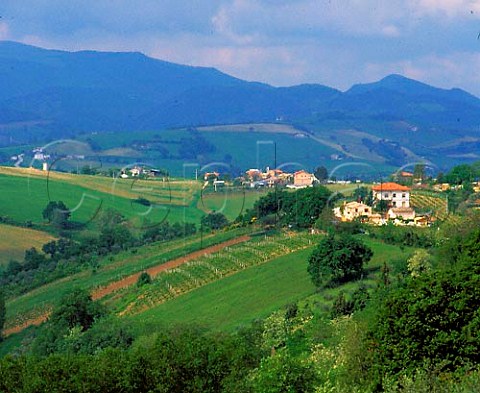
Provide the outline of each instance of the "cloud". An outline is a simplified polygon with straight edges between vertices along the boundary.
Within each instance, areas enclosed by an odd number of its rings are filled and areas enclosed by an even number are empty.
[[[474,15],[475,17],[480,18],[480,0],[411,0],[410,5],[411,11],[421,15],[425,15],[454,18],[470,15]]]
[[[432,85],[448,89],[458,87],[480,96],[480,73],[474,71],[480,69],[480,53],[472,52],[456,52],[445,55],[437,55],[433,54],[419,57],[414,59],[406,59],[398,62],[388,63],[372,63],[366,64],[364,76],[368,80],[377,80],[381,77],[387,74],[396,73],[402,74],[413,79],[419,80]]]

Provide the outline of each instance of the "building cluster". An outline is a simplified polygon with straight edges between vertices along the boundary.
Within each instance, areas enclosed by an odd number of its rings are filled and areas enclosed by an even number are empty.
[[[264,173],[258,169],[250,169],[245,172],[244,184],[251,188],[282,186],[290,188],[301,188],[312,187],[317,180],[314,175],[304,170],[300,170],[293,173],[284,172],[280,169],[271,169],[267,167]]]
[[[395,225],[408,225],[425,226],[429,225],[431,221],[431,217],[416,214],[415,210],[410,205],[410,188],[393,182],[388,182],[376,185],[372,187],[373,199],[373,206],[366,205],[365,203],[355,201],[343,204],[342,206],[334,208],[334,215],[340,220],[344,222],[359,220],[377,225],[382,225],[391,220]]]
[[[156,169],[151,169],[136,165],[131,168],[122,169],[120,173],[120,177],[126,179],[126,178],[135,177],[165,177],[166,175],[165,171],[160,170]]]

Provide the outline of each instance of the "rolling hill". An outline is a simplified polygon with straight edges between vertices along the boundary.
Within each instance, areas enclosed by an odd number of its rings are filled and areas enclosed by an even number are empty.
[[[442,168],[461,162],[478,159],[478,125],[480,121],[480,99],[460,89],[441,89],[398,75],[390,75],[376,82],[356,85],[344,92],[326,86],[311,84],[288,87],[275,87],[265,84],[240,80],[212,68],[185,66],[150,58],[140,53],[118,53],[87,51],[75,52],[49,50],[0,40],[0,146],[40,143],[66,137],[76,137],[80,134],[128,132],[136,135],[149,130],[162,133],[169,129],[188,129],[203,126],[239,124],[286,124],[331,149],[323,158],[304,160],[310,165],[317,165],[333,157],[396,166],[421,160],[431,162]],[[221,152],[237,159],[242,155],[235,147],[242,137],[230,131],[228,137],[234,147]],[[218,160],[218,155],[198,152],[188,159]],[[172,159],[185,160],[168,149],[162,151],[169,164]],[[302,162],[304,149],[298,149],[298,161]],[[212,133],[205,132],[204,137],[211,143]],[[110,148],[126,147],[118,143]]]

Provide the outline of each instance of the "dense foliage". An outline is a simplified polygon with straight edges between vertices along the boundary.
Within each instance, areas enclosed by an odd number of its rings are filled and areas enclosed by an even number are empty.
[[[69,208],[61,201],[50,201],[45,208],[42,213],[42,217],[48,220],[48,222],[55,226],[59,228],[65,228],[71,215]]]
[[[267,194],[256,201],[253,208],[247,211],[246,218],[250,220],[253,216],[268,222],[268,217],[275,217],[274,222],[283,225],[287,225],[294,228],[307,228],[313,225],[329,202],[332,194],[326,187],[319,186],[302,189],[292,192],[281,190],[276,190]]]
[[[370,248],[354,237],[347,235],[343,235],[337,236],[330,234],[319,243],[310,256],[308,263],[308,271],[314,284],[318,287],[330,284],[336,284],[358,278],[362,275],[364,265],[370,260],[373,254]]]
[[[98,259],[107,255],[116,253],[146,244],[159,241],[166,241],[191,235],[196,232],[195,224],[188,223],[182,224],[177,223],[173,224],[165,222],[149,228],[138,238],[132,233],[120,215],[114,212],[110,212],[102,218],[99,235],[95,237],[87,237],[76,240],[65,238],[50,241],[42,246],[43,253],[34,248],[26,250],[23,263],[16,261],[10,261],[4,270],[0,265],[0,283],[8,295],[18,294],[73,273],[86,269],[96,270],[98,266]]]
[[[202,228],[214,230],[222,229],[228,225],[228,220],[224,214],[219,212],[212,212],[202,217],[201,222]]]

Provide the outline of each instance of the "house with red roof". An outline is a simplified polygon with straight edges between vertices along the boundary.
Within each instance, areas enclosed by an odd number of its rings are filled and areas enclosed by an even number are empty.
[[[396,183],[390,182],[381,183],[372,187],[373,194],[375,201],[388,201],[389,207],[399,208],[403,208],[410,207],[410,188]]]

